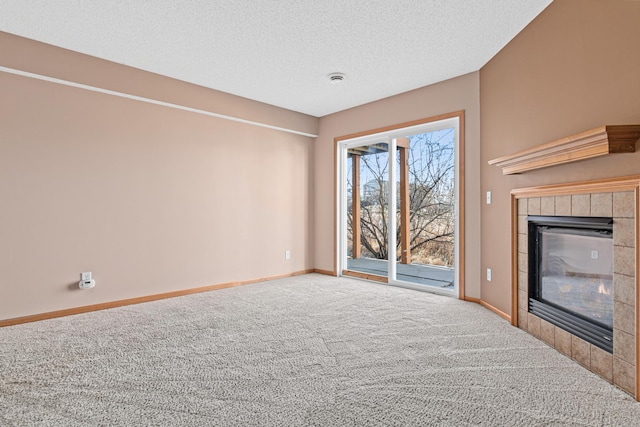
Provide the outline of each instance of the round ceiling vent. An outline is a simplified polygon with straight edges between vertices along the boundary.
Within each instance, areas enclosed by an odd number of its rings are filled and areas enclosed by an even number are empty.
[[[345,78],[345,74],[335,72],[337,73],[332,73],[328,76],[332,84],[340,84]]]

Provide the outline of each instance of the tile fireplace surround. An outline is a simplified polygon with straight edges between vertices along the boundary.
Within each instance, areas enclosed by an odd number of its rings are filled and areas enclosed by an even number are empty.
[[[628,393],[638,400],[639,360],[638,318],[637,311],[639,292],[637,284],[638,256],[638,199],[640,184],[640,176],[518,189],[512,191],[512,296],[512,323],[536,337]],[[614,343],[613,355],[546,321],[528,311],[528,234],[527,215],[603,217],[613,217],[614,259]]]

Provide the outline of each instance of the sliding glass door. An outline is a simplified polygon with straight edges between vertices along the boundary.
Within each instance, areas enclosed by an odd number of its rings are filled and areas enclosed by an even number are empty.
[[[459,295],[459,196],[460,192],[459,165],[459,116],[451,118],[364,136],[340,140],[338,144],[339,172],[339,273],[439,293]]]

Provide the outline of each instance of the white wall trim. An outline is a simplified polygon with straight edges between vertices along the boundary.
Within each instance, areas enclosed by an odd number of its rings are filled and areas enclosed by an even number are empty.
[[[6,67],[0,66],[0,72],[17,75],[81,89],[133,100],[166,107],[208,116],[255,126],[304,136],[314,138],[318,137],[318,135],[287,128],[262,123],[222,114],[172,103],[125,93],[74,82],[42,75]]]

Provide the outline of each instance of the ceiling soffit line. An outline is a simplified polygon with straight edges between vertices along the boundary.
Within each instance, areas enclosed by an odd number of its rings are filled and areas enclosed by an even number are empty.
[[[70,81],[7,67],[0,66],[0,72],[6,73],[48,82],[61,85],[77,88],[93,92],[114,96],[146,103],[194,113],[203,115],[250,125],[284,132],[317,139],[318,135],[289,128],[281,127],[214,112],[159,100],[126,93],[102,88],[90,85]]]

